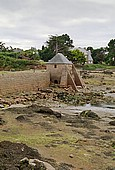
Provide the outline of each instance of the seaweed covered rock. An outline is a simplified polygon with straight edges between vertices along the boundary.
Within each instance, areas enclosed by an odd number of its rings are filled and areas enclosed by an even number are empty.
[[[25,115],[21,115],[17,117],[16,116],[16,120],[21,122],[25,122],[28,121],[28,120]]]
[[[90,110],[86,110],[82,112],[81,111],[80,116],[87,118],[90,118],[98,120],[99,119],[101,118],[94,112]]]
[[[115,121],[111,121],[108,123],[112,126],[115,126]]]
[[[55,168],[49,163],[45,161],[42,161],[43,158],[41,156],[38,152],[37,150],[27,146],[26,144],[20,143],[15,143],[8,141],[4,141],[0,142],[0,170],[47,170],[55,170]]]
[[[18,166],[20,166],[20,160],[24,158],[25,157],[27,157],[31,159],[32,158],[41,159],[41,155],[38,152],[38,151],[32,148],[31,148],[24,144],[20,143],[13,143],[9,141],[4,141],[0,142],[0,170],[4,170],[6,169],[10,170],[14,170],[18,169]]]
[[[34,112],[39,113],[45,114],[48,115],[53,115],[57,117],[57,118],[61,118],[61,113],[54,111],[53,110],[49,108],[44,106],[41,106],[33,104],[30,106],[28,106],[28,108],[33,110]]]
[[[51,115],[52,115],[58,118],[61,118],[61,113],[54,111],[48,107],[44,106],[40,106],[36,104],[32,104],[32,105],[25,107],[20,107],[8,108],[7,110],[13,113],[20,114],[22,114],[16,118],[18,119],[16,120],[23,121],[27,121],[27,119],[26,114],[30,114],[30,115],[34,113],[32,112],[38,113],[39,115],[39,113],[50,116]]]

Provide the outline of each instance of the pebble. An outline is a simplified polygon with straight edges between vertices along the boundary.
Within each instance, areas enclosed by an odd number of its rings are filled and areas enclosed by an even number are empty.
[[[75,156],[72,154],[70,154],[69,157],[72,158]]]

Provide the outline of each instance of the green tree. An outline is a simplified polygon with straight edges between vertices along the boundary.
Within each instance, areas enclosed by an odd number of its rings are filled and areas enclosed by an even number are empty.
[[[65,34],[64,34],[60,36],[50,36],[49,41],[46,42],[48,46],[54,54],[58,53],[59,52],[64,54],[65,55],[66,55],[69,49],[75,46],[71,45],[73,44],[73,40],[70,39],[69,35]]]
[[[101,63],[105,62],[105,55],[106,49],[101,47],[102,48],[94,49],[90,52],[92,52],[92,56],[94,64],[103,64]]]
[[[115,66],[115,39],[114,39],[110,40],[110,42],[108,44],[108,53],[106,58],[106,62],[107,64]]]
[[[0,52],[5,52],[6,51],[5,44],[6,43],[0,42]]]
[[[69,59],[73,62],[75,63],[82,64],[82,65],[85,64],[86,60],[84,53],[83,53],[77,49],[75,50],[71,50],[71,55]]]
[[[42,60],[47,61],[53,57],[56,53],[61,53],[66,56],[70,53],[69,52],[70,48],[74,47],[73,44],[73,40],[70,39],[69,35],[65,34],[58,36],[57,35],[55,36],[52,35],[50,36],[48,41],[46,41],[46,47],[43,46],[42,50],[40,51],[39,52]]]
[[[42,46],[42,50],[38,50],[40,57],[41,60],[48,61],[49,60],[54,56],[53,53],[52,53],[50,48]]]
[[[32,60],[39,60],[40,58],[38,50],[35,48],[31,48],[31,49],[23,51],[20,53],[23,59],[23,57],[26,57]]]

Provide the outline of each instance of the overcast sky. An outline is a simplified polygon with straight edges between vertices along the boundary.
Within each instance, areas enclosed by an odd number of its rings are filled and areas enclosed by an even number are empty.
[[[76,47],[86,47],[91,46],[95,48],[108,46],[107,45],[110,40],[115,38],[115,0],[0,0],[0,41],[4,42],[8,46],[17,47],[25,49],[32,47],[41,48],[49,38],[50,35],[57,35],[68,34],[73,41]]]

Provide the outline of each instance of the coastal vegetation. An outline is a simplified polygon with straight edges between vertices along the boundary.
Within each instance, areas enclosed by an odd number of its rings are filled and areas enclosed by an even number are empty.
[[[83,69],[86,70],[102,70],[111,69],[115,69],[115,66],[113,66],[105,64],[87,64],[83,66]]]
[[[68,59],[72,61],[73,63],[78,64],[81,66],[83,66],[83,69],[91,70],[100,69],[100,68],[105,69],[114,68],[115,64],[115,39],[110,40],[108,43],[107,47],[101,47],[97,49],[95,49],[92,47],[87,47],[86,51],[87,50],[90,50],[94,63],[89,65],[85,64],[86,59],[84,54],[78,50],[73,48],[74,47],[73,42],[69,35],[65,34],[59,36],[57,35],[53,36],[52,34],[49,38],[50,39],[46,41],[46,45],[44,45],[43,44],[42,49],[37,49],[33,47],[27,50],[16,48],[11,47],[6,47],[5,44],[6,43],[0,42],[0,70],[12,70],[10,69],[19,70],[23,70],[28,69],[38,64],[43,64],[43,63],[48,61],[49,60],[57,53],[63,53],[66,57],[67,55]]]

